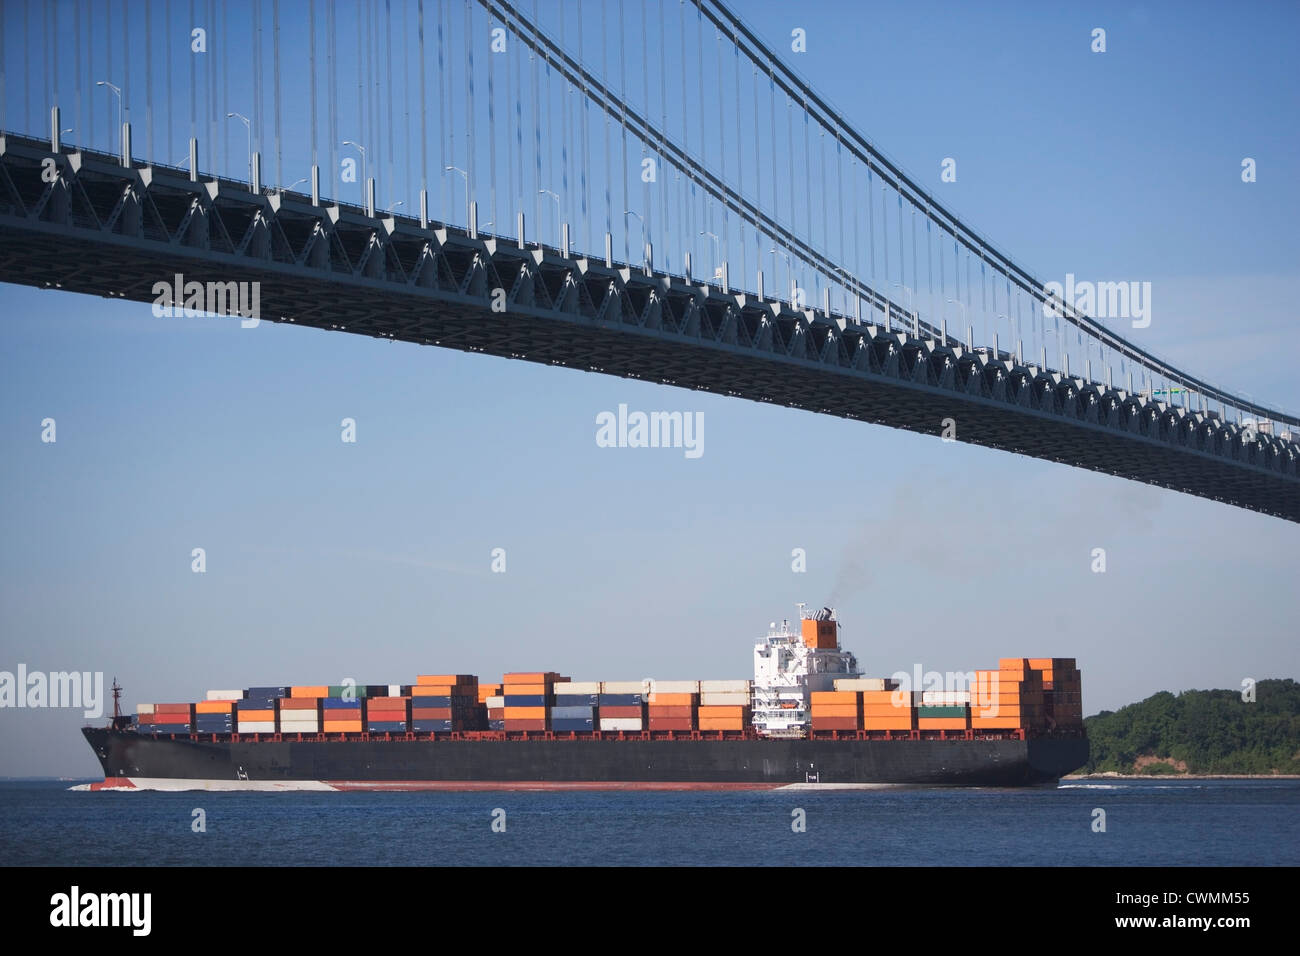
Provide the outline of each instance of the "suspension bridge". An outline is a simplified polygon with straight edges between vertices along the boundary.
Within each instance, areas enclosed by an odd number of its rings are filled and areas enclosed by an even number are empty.
[[[123,0],[117,3],[6,3],[0,23],[0,280],[157,305],[161,289],[193,290],[200,310],[234,315],[235,289],[256,283],[259,319],[541,362],[708,391],[931,434],[1111,474],[1300,522],[1300,418],[1220,388],[1159,358],[1060,296],[954,214],[853,127],[724,4],[711,0],[527,3],[522,0],[249,0]]]

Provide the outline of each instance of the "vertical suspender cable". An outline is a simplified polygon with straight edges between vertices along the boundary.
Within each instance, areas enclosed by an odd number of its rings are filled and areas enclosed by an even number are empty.
[[[739,37],[733,32],[732,40],[733,48],[733,63],[735,76],[736,110],[737,193],[744,191],[744,168],[743,163],[744,149],[742,145],[742,116],[743,108],[740,77],[740,52]],[[745,221],[743,216],[738,223],[740,253],[741,257],[740,268],[740,277],[743,281],[748,276],[745,235]]]
[[[192,54],[188,56],[190,71],[190,139],[197,137],[197,85],[196,68],[197,58]],[[189,23],[193,25],[195,18],[195,0],[190,0],[189,7]],[[191,175],[195,175],[197,171],[191,170]]]
[[[474,131],[475,120],[474,111],[474,78],[472,5],[470,0],[465,0],[465,42],[467,75],[466,140],[466,192],[467,198],[474,195],[475,154]]]
[[[604,192],[606,211],[605,230],[606,234],[612,235],[612,196],[611,181],[612,173],[610,139],[610,117],[608,111],[604,111],[604,118]],[[601,60],[602,82],[608,89],[608,47],[607,4],[601,3]]]
[[[723,79],[723,62],[722,47],[723,37],[719,29],[716,33],[716,56],[718,77],[716,92],[719,109],[719,121],[717,129],[719,146],[720,170],[722,179],[726,182],[725,109],[725,89]],[[720,209],[721,223],[721,262],[715,264],[715,270],[729,259],[729,211],[725,205]]]
[[[172,19],[172,0],[164,0],[164,35],[165,103],[166,125],[165,149],[169,151],[175,148],[175,142],[173,138],[173,113],[172,90],[174,79],[172,71],[172,48],[173,44]],[[81,134],[80,96],[78,93],[78,110],[77,120],[78,134]],[[79,90],[81,85],[79,64],[78,67],[77,85]],[[80,30],[79,23],[80,15],[78,13],[78,35]]]
[[[316,39],[316,0],[308,0],[309,8],[309,47],[310,97],[310,126],[311,166],[318,167],[318,125],[317,92]]]
[[[427,172],[428,166],[427,145],[426,98],[425,37],[424,30],[424,0],[418,0],[417,9],[417,32],[418,54],[420,142],[420,189],[425,192],[427,204]]]
[[[667,96],[667,69],[664,60],[666,53],[666,22],[664,9],[665,3],[661,2],[659,6],[659,42],[658,46],[659,58],[656,68],[661,80],[661,128],[666,136],[668,131]],[[669,210],[666,179],[662,178],[666,170],[659,168],[662,156],[655,156],[656,186],[660,198],[661,218],[661,230],[665,233],[663,245],[665,254],[667,254],[669,230],[668,222]],[[665,256],[664,262],[667,266],[668,260]]]
[[[496,132],[495,91],[495,51],[491,47],[486,55],[487,63],[487,138],[489,146],[489,221],[493,223],[493,228],[500,232],[496,211],[496,152],[495,148]],[[488,10],[488,31],[490,37],[492,30],[492,11]]]
[[[629,197],[626,110],[627,87],[626,70],[625,11],[625,0],[619,0],[619,14],[618,21],[620,77],[619,93],[622,158],[622,187],[621,202],[623,210],[630,209]],[[627,216],[622,216],[621,227],[624,240],[624,263],[628,262],[630,258],[629,225]]]
[[[387,102],[386,116],[387,120],[386,155],[386,183],[385,196],[388,201],[387,208],[393,206],[394,170],[394,137],[393,104],[395,93],[393,85],[392,29],[391,18],[391,0],[384,0],[385,54],[386,65],[384,98]]]
[[[541,237],[541,195],[542,167],[540,89],[540,78],[537,52],[530,48],[531,79],[532,83],[532,111],[534,130],[534,176],[533,191],[535,231]],[[538,18],[538,0],[533,0],[533,19],[535,23]],[[547,67],[548,89],[547,103],[549,128],[549,63]]]
[[[222,4],[220,35],[223,41],[220,45],[221,55],[219,66],[221,74],[221,102],[228,112],[231,103],[229,96],[229,74],[231,57],[225,55],[224,38],[229,35],[228,26],[228,4]],[[223,139],[224,143],[223,156],[223,168],[228,171],[230,167],[230,131],[228,125]]]
[[[152,66],[152,26],[153,22],[152,7],[152,0],[146,0],[145,9],[145,51],[146,125],[146,145],[147,155],[152,162],[156,159],[154,151],[153,130]],[[170,162],[170,157],[164,157],[163,162]]]
[[[445,132],[446,137],[445,142],[441,133],[439,137],[440,166],[445,167],[453,163],[452,137],[452,126],[447,105],[448,99],[446,92],[446,69],[444,53],[444,23],[449,21],[449,0],[439,0],[438,31],[438,57],[439,113],[440,128]],[[444,224],[450,221],[449,200],[449,179],[447,171],[444,167],[440,172],[440,180],[442,184],[441,219]]]
[[[209,0],[208,19],[208,53],[206,57],[208,64],[208,78],[207,82],[209,114],[208,155],[210,168],[215,169],[217,164],[216,142],[218,125],[215,76],[216,68],[215,56],[225,57],[226,53],[224,36],[218,36],[214,50],[211,25],[216,22],[215,9],[215,0]]]
[[[641,178],[642,182],[642,204],[645,217],[645,233],[639,261],[645,260],[645,242],[653,241],[653,230],[655,222],[650,194],[650,186],[645,177],[645,161],[648,150],[648,143],[642,138],[641,154],[642,158]],[[643,84],[644,115],[648,120],[651,115],[649,93],[648,31],[646,4],[643,0],[641,11],[642,58],[641,65]]]
[[[580,211],[586,245],[582,248],[592,248],[588,199],[588,168],[590,160],[589,141],[589,111],[588,92],[584,78],[581,89],[583,95],[577,100],[581,107],[581,145],[577,158],[580,183]],[[582,0],[578,0],[578,61],[583,63],[583,50],[584,44]]]
[[[336,0],[326,0],[327,75],[329,79],[328,97],[329,109],[329,154],[330,162],[329,177],[331,197],[337,199],[337,178],[339,174],[338,151],[340,145],[337,116],[338,93],[337,88],[337,51],[336,47],[337,23]]]
[[[272,7],[273,55],[273,71],[274,97],[273,101],[274,119],[274,139],[276,158],[276,184],[281,187],[285,184],[282,163],[281,80],[280,53],[280,35],[279,0],[273,0]]]
[[[689,148],[688,137],[689,126],[688,117],[686,71],[687,44],[686,39],[687,34],[685,0],[679,0],[679,36],[681,43],[682,108],[681,112],[682,124],[682,149],[687,152]],[[694,223],[688,186],[684,182],[681,189],[682,211],[682,220],[685,226],[685,234],[682,238],[683,253],[692,248],[694,237],[693,227]],[[683,171],[679,171],[677,179],[681,181]],[[689,171],[685,171],[686,177],[690,175]]]

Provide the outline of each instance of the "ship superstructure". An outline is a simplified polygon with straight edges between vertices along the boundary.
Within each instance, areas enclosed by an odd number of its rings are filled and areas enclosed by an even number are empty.
[[[758,735],[777,737],[805,737],[811,726],[811,693],[833,690],[835,680],[860,676],[855,656],[839,647],[839,625],[833,608],[826,607],[812,613],[801,604],[799,630],[792,629],[788,620],[770,624],[768,635],[754,646],[754,679],[752,687],[752,724]]]

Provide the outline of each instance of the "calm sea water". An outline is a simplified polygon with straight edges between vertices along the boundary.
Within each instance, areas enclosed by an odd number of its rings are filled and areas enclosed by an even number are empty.
[[[1300,865],[1300,781],[1190,781],[1078,782],[1052,790],[907,790],[717,793],[150,793],[95,793],[67,790],[68,783],[0,783],[0,839],[5,863],[21,865],[643,865]],[[491,825],[495,808],[505,809],[506,832],[494,834]],[[205,810],[206,833],[192,832],[195,808]],[[1106,833],[1093,832],[1095,809],[1105,810]],[[806,832],[792,831],[796,808],[804,810]]]

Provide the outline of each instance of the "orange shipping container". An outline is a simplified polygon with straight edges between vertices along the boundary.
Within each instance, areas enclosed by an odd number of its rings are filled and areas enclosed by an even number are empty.
[[[857,704],[859,691],[815,691],[810,695],[813,706],[820,704],[842,705]]]
[[[914,722],[908,719],[884,718],[863,718],[862,728],[866,730],[911,730],[914,726]]]
[[[318,698],[307,698],[285,698],[280,700],[280,709],[282,713],[286,711],[294,710],[303,711],[314,711],[317,707],[319,703]]]
[[[715,720],[732,720],[743,723],[746,719],[749,708],[741,706],[699,706],[698,711],[699,717],[702,722],[706,719]]]
[[[732,730],[739,731],[744,730],[746,725],[744,720],[723,718],[707,718],[701,717],[699,721],[699,729],[702,731],[719,731]]]
[[[359,721],[324,721],[322,726],[324,732],[328,733],[337,732],[345,733],[352,732],[362,732],[362,723]]]
[[[846,717],[823,717],[813,716],[812,721],[812,730],[831,730],[852,731],[858,729],[858,724],[856,718]]]
[[[698,695],[690,693],[656,693],[649,696],[649,702],[653,705],[657,704],[671,706],[687,706],[698,703]]]
[[[911,694],[907,692],[883,691],[862,691],[861,695],[863,705],[906,707],[911,707]]]
[[[811,712],[814,722],[819,716],[836,718],[847,717],[855,718],[859,716],[860,712],[859,708],[855,705],[840,706],[834,705],[814,705]]]
[[[548,685],[544,683],[528,684],[521,683],[519,684],[509,684],[504,689],[504,696],[531,695],[546,695],[550,689]]]
[[[274,721],[276,712],[273,710],[242,710],[238,712],[238,718],[239,722],[259,722]]]
[[[453,686],[429,685],[417,685],[412,687],[412,697],[445,696],[476,697],[476,690]]]
[[[545,720],[547,713],[547,707],[507,707],[503,709],[504,711],[504,719],[508,721],[513,720]]]
[[[918,730],[967,730],[967,721],[963,718],[919,718],[918,723]]]
[[[328,686],[320,685],[304,685],[290,687],[290,698],[320,698],[329,696],[329,690]]]
[[[544,684],[553,683],[558,676],[557,672],[511,672],[503,675],[503,684]]]
[[[915,709],[910,706],[898,707],[887,705],[863,705],[862,712],[864,716],[890,717],[891,716],[906,716],[915,712]]]
[[[477,684],[478,678],[474,675],[418,675],[417,680],[417,685],[430,685],[445,686],[463,684]]]
[[[233,701],[205,701],[199,702],[195,705],[196,713],[229,713],[233,708]]]

